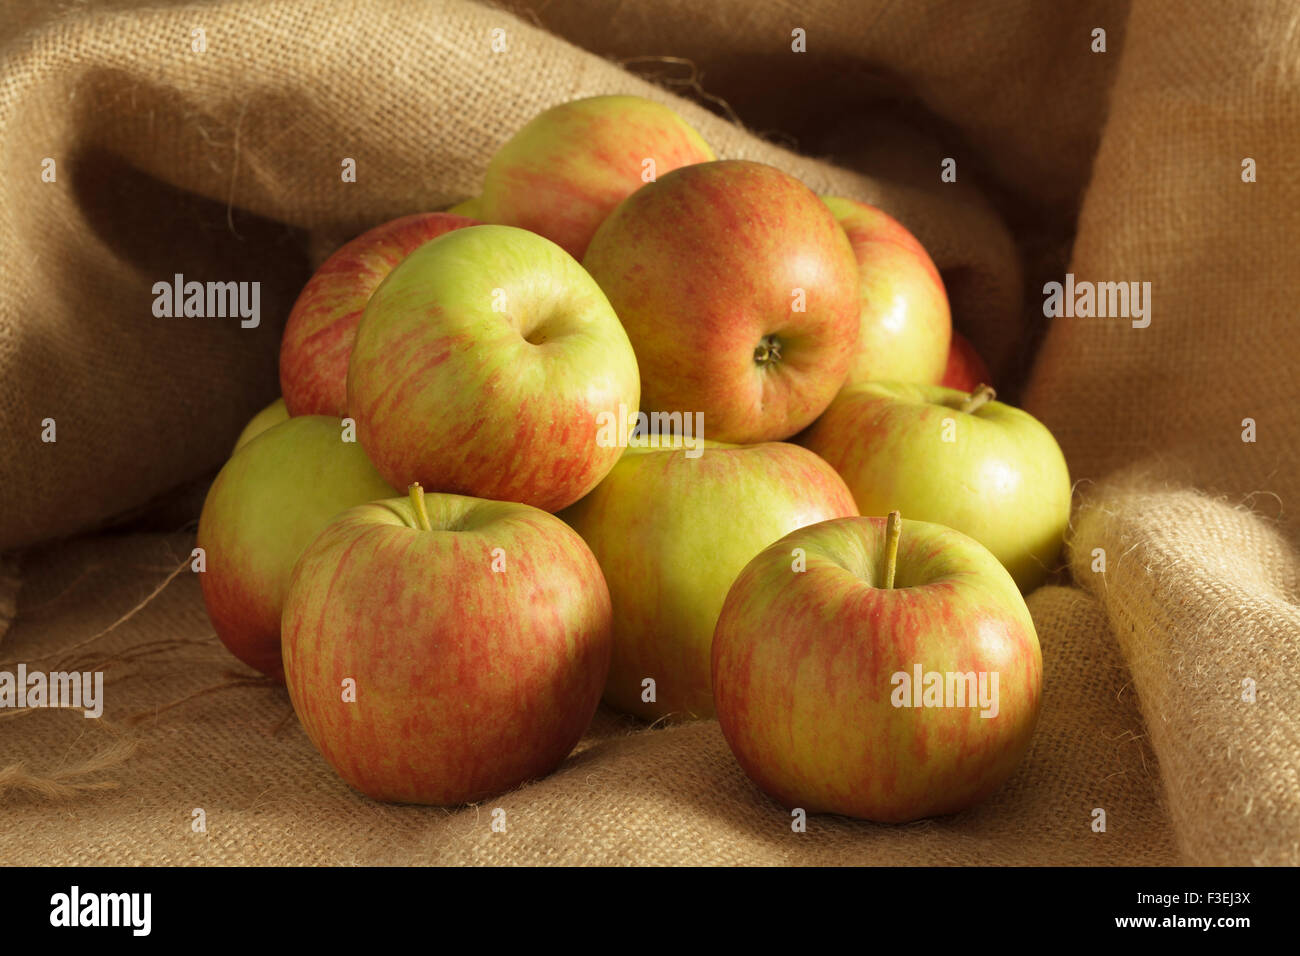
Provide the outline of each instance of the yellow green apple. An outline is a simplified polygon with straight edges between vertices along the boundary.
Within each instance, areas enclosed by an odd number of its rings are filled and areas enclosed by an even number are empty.
[[[795,445],[774,442],[742,447],[710,441],[689,450],[681,440],[665,440],[646,447],[630,447],[607,477],[591,493],[560,515],[586,539],[604,571],[613,604],[613,658],[604,698],[613,707],[645,719],[706,717],[713,713],[708,654],[718,613],[736,574],[760,550],[793,529],[825,519],[857,514],[851,494],[833,470],[815,455]]]
[[[949,303],[940,274],[923,246],[900,222],[879,209],[856,200],[826,196],[825,201],[851,242],[860,272],[860,332],[845,384],[879,380],[936,384],[943,378],[948,359],[951,330]]]
[[[248,423],[238,437],[232,452],[236,451],[255,437],[270,428],[290,418],[283,398],[278,398],[255,415]]]
[[[457,215],[474,219],[479,221],[483,221],[481,214],[480,203],[478,197],[471,197],[460,202],[448,208],[446,212],[451,215]]]
[[[846,481],[863,515],[882,515],[896,509],[918,520],[940,523],[969,535],[994,553],[1025,593],[1040,585],[1057,563],[1070,513],[1072,486],[1064,456],[1049,429],[1027,412],[995,400],[989,387],[969,394],[938,386],[901,383],[864,383],[844,388],[820,419],[797,440],[829,462]]]
[[[356,441],[346,441],[339,419],[322,416],[297,416],[274,425],[238,448],[216,477],[206,496],[198,528],[197,545],[204,550],[205,570],[199,576],[205,606],[218,638],[238,659],[273,678],[282,679],[280,620],[284,595],[292,568],[302,550],[338,512],[360,503],[393,495],[395,490],[381,478]]]

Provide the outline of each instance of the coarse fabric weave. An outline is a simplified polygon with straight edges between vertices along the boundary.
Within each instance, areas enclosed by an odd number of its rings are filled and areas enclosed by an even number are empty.
[[[1292,301],[1300,280],[1300,15],[1291,2],[1035,2],[764,0],[514,3],[508,8],[458,1],[114,3],[15,3],[0,6],[0,646],[0,667],[104,669],[107,699],[102,720],[62,711],[0,711],[0,863],[524,864],[1300,864],[1300,392]],[[815,815],[804,834],[742,774],[713,721],[651,729],[601,709],[581,746],[553,776],[461,811],[379,805],[349,790],[317,754],[293,718],[286,693],[239,665],[214,638],[187,558],[202,494],[246,420],[278,393],[276,354],[285,314],[315,263],[369,225],[474,196],[492,152],[534,114],[561,101],[605,93],[636,93],[673,105],[723,157],[764,160],[817,190],[880,205],[920,237],[944,274],[956,323],[990,362],[995,382],[1055,432],[1078,484],[1067,553],[1053,582],[1028,597],[1046,668],[1041,721],[1023,766],[986,804],[954,816],[896,827]],[[181,273],[188,279],[261,282],[261,321],[154,317],[152,285]],[[1043,282],[1150,282],[1149,320],[1043,315]],[[356,160],[356,182],[339,176],[344,159]]]

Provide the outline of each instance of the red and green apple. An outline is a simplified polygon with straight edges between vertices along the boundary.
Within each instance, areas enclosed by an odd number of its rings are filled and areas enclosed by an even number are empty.
[[[342,246],[318,268],[298,297],[285,324],[279,359],[280,379],[284,400],[290,415],[321,414],[339,417],[347,416],[346,383],[348,364],[360,318],[371,295],[399,262],[421,245],[450,231],[476,224],[473,219],[442,212],[409,215],[374,227]]]
[[[850,243],[827,206],[799,181],[772,166],[746,161],[720,161],[683,167],[632,193],[598,229],[583,263],[604,290],[626,329],[640,365],[643,408],[648,411],[703,412],[714,439],[744,444],[786,438],[807,425],[826,408],[845,378],[859,334],[858,268]]]
[[[556,517],[527,505],[424,492],[416,485],[408,497],[362,505],[340,514],[304,552],[294,571],[283,612],[284,666],[291,702],[309,738],[346,783],[377,800],[452,806],[481,799],[550,772],[568,755],[587,728],[599,702],[610,660],[610,599],[600,568],[581,538]]]
[[[947,365],[940,385],[968,393],[975,391],[981,385],[993,385],[991,375],[987,365],[967,338],[954,329]]]
[[[477,210],[482,221],[525,228],[545,236],[580,260],[601,222],[623,199],[647,182],[682,166],[714,160],[714,153],[693,128],[667,106],[637,96],[611,95],[574,100],[548,109],[525,125],[495,153],[488,166]]]
[[[411,252],[372,296],[359,326],[349,369],[348,404],[361,443],[379,471],[395,487],[417,482],[432,490],[526,503],[551,512],[566,507],[594,487],[616,463],[622,447],[599,439],[601,416],[616,416],[639,406],[637,359],[614,310],[592,278],[562,248],[534,233],[508,226],[482,225],[453,231]]]
[[[787,807],[894,823],[955,812],[985,799],[1012,774],[1028,748],[1040,706],[1042,663],[1035,627],[1015,583],[997,560],[978,542],[948,527],[889,516],[829,520],[791,533],[751,560],[729,590],[712,643],[712,689],[723,734],[744,771],[759,787]],[[796,551],[806,556],[802,571],[793,566]]]

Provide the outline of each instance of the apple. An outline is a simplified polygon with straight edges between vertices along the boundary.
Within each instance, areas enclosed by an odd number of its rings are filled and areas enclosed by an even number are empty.
[[[744,444],[787,438],[811,422],[829,403],[844,380],[859,333],[858,269],[849,241],[826,205],[797,180],[774,167],[747,161],[721,161],[684,167],[646,185],[622,203],[597,231],[583,263],[604,290],[628,332],[641,370],[643,409],[704,413],[714,439]]]
[[[298,416],[273,426],[239,447],[218,474],[206,496],[198,527],[197,546],[204,549],[205,572],[198,576],[206,608],[219,640],[241,661],[271,677],[281,681],[280,618],[285,590],[295,562],[303,549],[339,511],[364,502],[393,495],[396,491],[379,476],[357,443],[344,441],[339,419],[322,416]]]
[[[610,660],[610,597],[597,562],[582,540],[558,518],[527,505],[424,492],[416,485],[410,496],[356,507],[338,516],[304,552],[294,571],[283,611],[284,667],[292,705],[313,744],[349,785],[378,800],[451,806],[481,799],[550,772],[568,755],[587,728],[598,704]]]
[[[939,524],[900,519],[895,515],[829,520],[794,531],[755,557],[736,578],[720,614],[712,646],[713,691],[722,732],[746,775],[787,808],[840,814],[885,823],[898,823],[958,811],[985,799],[1011,775],[1028,747],[1040,706],[1042,663],[1035,627],[1015,583],[995,557],[973,539]],[[792,571],[792,552],[806,553],[806,570]]]
[[[290,415],[320,414],[342,417],[347,415],[346,381],[349,358],[362,312],[371,295],[397,264],[418,247],[450,231],[476,224],[472,219],[448,213],[425,213],[406,216],[377,226],[340,247],[316,271],[298,297],[287,320],[282,338],[279,365],[282,392]]]
[[[638,96],[612,95],[574,100],[546,110],[520,129],[489,161],[479,202],[480,218],[487,222],[527,228],[552,240],[580,260],[599,225],[620,202],[646,182],[685,165],[713,160],[715,155],[699,134],[670,108]]]
[[[588,493],[614,465],[622,449],[618,444],[598,441],[600,416],[639,406],[637,359],[617,316],[596,283],[571,256],[542,236],[509,226],[480,225],[451,232],[411,252],[372,296],[358,329],[348,377],[348,407],[356,422],[358,438],[379,471],[395,487],[417,481],[429,489],[530,504],[548,511],[559,510]]]
[[[805,448],[776,442],[745,446],[708,442],[691,450],[678,438],[652,447],[629,447],[612,471],[592,492],[561,515],[589,544],[604,572],[613,604],[613,657],[604,699],[613,707],[642,718],[712,716],[709,649],[718,613],[735,576],[756,553],[791,530],[824,519],[857,514],[851,494],[833,469]],[[648,699],[647,678],[654,681],[654,701]]]
[[[896,383],[865,383],[845,388],[818,421],[797,440],[830,463],[846,481],[863,515],[882,515],[895,508],[920,520],[943,524],[975,538],[1002,562],[1025,593],[1042,583],[1059,557],[1070,512],[1072,486],[1063,453],[1048,429],[1026,411],[992,400],[994,390],[986,387],[970,395],[939,386]]]
[[[450,207],[446,210],[446,214],[463,216],[477,220],[482,221],[479,197],[471,197],[460,202]]]
[[[283,398],[278,398],[255,415],[248,423],[238,437],[232,452],[238,450],[258,435],[272,427],[290,418]]]
[[[924,247],[900,222],[873,206],[847,198],[825,197],[824,201],[850,239],[860,271],[860,331],[855,354],[845,384],[881,380],[934,384],[940,381],[946,366],[952,329],[948,299],[940,275]]]
[[[992,385],[992,379],[987,365],[976,351],[968,339],[954,330],[946,368],[940,384],[946,387],[969,393],[984,384]]]

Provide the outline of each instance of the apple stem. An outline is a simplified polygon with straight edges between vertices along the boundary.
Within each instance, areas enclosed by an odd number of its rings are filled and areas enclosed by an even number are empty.
[[[964,413],[973,413],[989,401],[996,399],[996,392],[993,387],[986,384],[980,384],[976,388],[963,403],[958,410]]]
[[[895,510],[888,514],[886,529],[886,550],[883,589],[893,589],[896,569],[898,549],[901,532],[901,511]]]
[[[419,482],[412,482],[408,489],[410,498],[420,530],[427,531],[432,530],[426,506],[424,492]]]
[[[761,367],[781,362],[782,347],[780,339],[773,335],[764,336],[754,351],[754,363]]]

